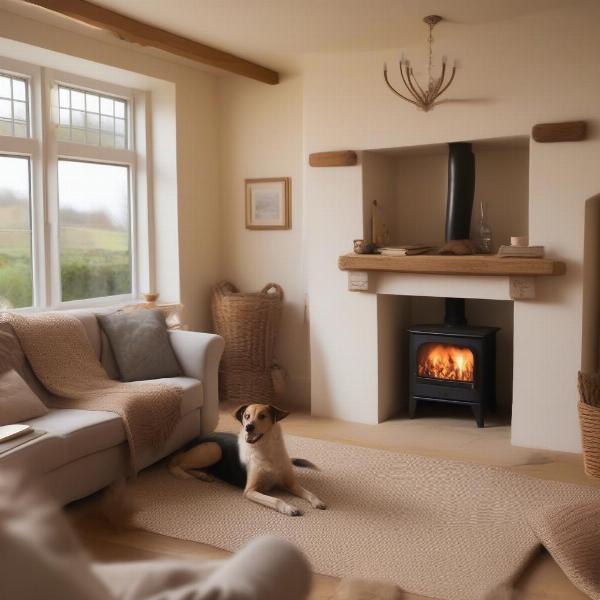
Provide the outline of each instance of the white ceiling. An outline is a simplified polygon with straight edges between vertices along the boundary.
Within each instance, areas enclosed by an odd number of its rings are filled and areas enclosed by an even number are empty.
[[[451,23],[484,23],[511,19],[528,14],[563,7],[577,7],[596,0],[125,0],[91,0],[92,2],[152,25],[235,54],[282,72],[296,70],[304,53],[397,48],[425,39],[426,30],[421,18],[429,14],[439,14]],[[15,0],[3,1],[15,7]],[[36,7],[27,7],[31,10],[46,12]],[[21,10],[26,7],[19,2]]]
[[[426,30],[421,20],[426,15],[439,14],[451,22],[468,23],[481,23],[508,19],[544,10],[578,4],[578,0],[169,0],[91,0],[95,3],[156,26],[192,39],[239,55],[272,68],[285,70],[298,63],[298,59],[303,53],[394,48],[425,38]]]

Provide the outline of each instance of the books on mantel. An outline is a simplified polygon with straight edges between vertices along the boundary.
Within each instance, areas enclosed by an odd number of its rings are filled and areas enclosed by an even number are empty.
[[[523,246],[501,245],[496,256],[503,257],[512,257],[535,258],[544,258],[544,246]]]
[[[401,245],[403,246],[391,247],[383,247],[379,249],[380,254],[384,256],[406,256],[422,254],[432,250],[432,246],[418,245]]]

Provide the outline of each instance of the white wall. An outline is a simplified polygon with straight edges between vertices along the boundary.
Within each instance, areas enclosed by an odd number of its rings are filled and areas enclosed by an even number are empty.
[[[274,87],[239,78],[227,77],[219,81],[219,100],[221,136],[220,171],[222,216],[220,234],[221,276],[235,284],[241,291],[259,291],[267,282],[277,282],[283,287],[285,296],[280,332],[275,356],[287,372],[287,386],[286,403],[305,408],[309,407],[308,323],[305,308],[305,272],[303,256],[302,109],[302,83],[299,77],[284,79],[279,85]],[[291,230],[249,230],[245,228],[245,178],[291,177]]]
[[[585,202],[600,191],[600,171],[597,167],[600,150],[600,78],[589,75],[597,71],[596,58],[600,53],[597,25],[600,20],[600,5],[590,3],[587,8],[555,10],[496,23],[476,24],[444,23],[436,32],[436,53],[459,57],[462,65],[446,96],[449,101],[424,114],[392,94],[382,82],[382,63],[394,64],[403,50],[415,65],[424,63],[425,45],[382,52],[307,56],[304,71],[304,144],[306,153],[336,149],[374,149],[528,135],[534,123],[581,119],[589,121],[591,133],[586,142],[542,145],[533,142],[530,151],[529,195],[529,234],[531,242],[548,246],[548,254],[567,261],[566,276],[540,279],[536,301],[514,303],[515,339],[513,405],[513,443],[575,452],[580,446],[576,404],[576,374],[582,363],[584,223]],[[344,186],[338,170],[306,169],[305,192],[311,201],[306,223],[312,243],[308,244],[311,339],[319,339],[319,352],[312,354],[312,397],[319,413],[359,420],[375,413],[364,406],[368,390],[363,377],[373,377],[377,367],[377,352],[371,353],[370,332],[378,330],[375,313],[366,295],[346,292],[346,277],[338,277],[337,256],[351,249],[352,238],[361,237],[363,226],[349,188],[352,179],[360,189],[360,175],[345,169]],[[363,332],[364,352],[350,343]],[[342,345],[346,350],[343,361],[336,357]],[[312,232],[326,233],[321,239]]]
[[[162,300],[180,301],[185,306],[184,319],[192,329],[210,329],[210,289],[218,274],[219,213],[217,163],[218,159],[217,96],[215,76],[177,62],[139,51],[136,46],[119,40],[110,34],[50,15],[50,13],[29,7],[27,12],[36,15],[35,20],[14,12],[15,6],[0,0],[0,37],[29,45],[22,48],[21,61],[49,61],[67,71],[77,68],[86,76],[149,91],[154,111],[152,117],[154,193],[157,285]],[[43,50],[51,51],[52,55],[44,54]],[[72,57],[85,60],[73,62]]]

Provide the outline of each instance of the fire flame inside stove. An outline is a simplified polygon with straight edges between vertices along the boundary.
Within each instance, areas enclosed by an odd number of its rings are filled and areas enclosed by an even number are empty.
[[[419,377],[442,379],[456,381],[472,382],[474,378],[474,356],[472,351],[468,348],[451,345],[447,345],[432,343],[427,343],[420,346],[418,353],[418,365],[417,373]]]

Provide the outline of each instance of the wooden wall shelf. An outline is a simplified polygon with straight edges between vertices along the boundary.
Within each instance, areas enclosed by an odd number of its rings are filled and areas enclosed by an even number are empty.
[[[339,257],[338,265],[341,270],[352,271],[384,271],[401,273],[473,276],[503,276],[526,277],[563,275],[566,271],[566,266],[564,262],[541,258],[500,258],[494,255],[470,255],[466,256],[444,255],[421,255],[401,257],[395,257],[376,255],[361,255],[350,253]]]

